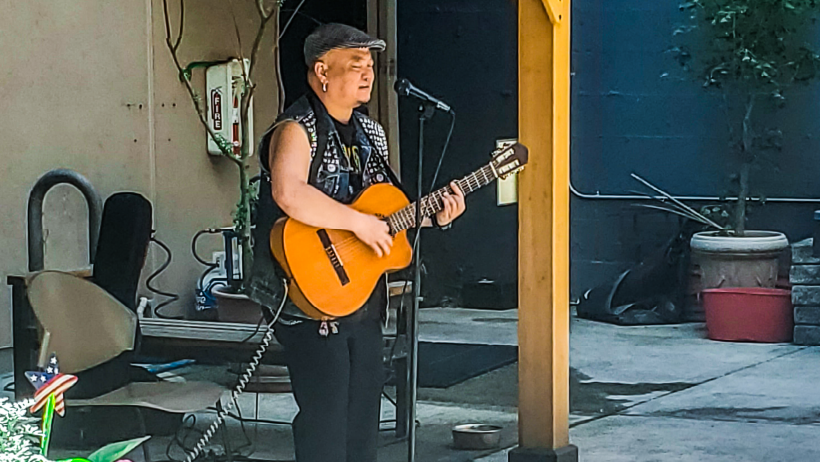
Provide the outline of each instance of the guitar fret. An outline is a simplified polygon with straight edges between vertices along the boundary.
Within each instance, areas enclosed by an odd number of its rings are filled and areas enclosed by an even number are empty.
[[[407,229],[408,228],[408,224],[406,216],[406,209],[403,209],[400,213],[401,225],[403,229]]]
[[[430,217],[444,209],[444,203],[443,196],[446,194],[453,194],[452,188],[448,185],[425,196],[418,201],[412,203],[401,210],[396,212],[388,218],[388,222],[395,233],[405,230],[415,228],[416,218],[416,207],[421,207],[421,218]],[[499,177],[493,169],[493,166],[489,164],[454,182],[465,195],[471,193],[489,184]]]

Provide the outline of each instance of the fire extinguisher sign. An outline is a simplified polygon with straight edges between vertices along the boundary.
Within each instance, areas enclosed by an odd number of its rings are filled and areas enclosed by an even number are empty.
[[[220,88],[215,88],[211,90],[211,102],[213,122],[213,129],[216,131],[221,131],[223,127],[222,112],[222,93]]]

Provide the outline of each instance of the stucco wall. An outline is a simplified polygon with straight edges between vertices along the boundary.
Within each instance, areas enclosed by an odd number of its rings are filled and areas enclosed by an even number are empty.
[[[199,124],[189,98],[178,78],[165,43],[165,30],[161,0],[129,2],[35,0],[23,2],[2,0],[0,22],[0,121],[0,137],[3,141],[0,189],[0,206],[4,212],[0,225],[0,270],[4,276],[23,273],[27,268],[25,211],[29,189],[44,172],[56,168],[70,168],[87,177],[104,198],[117,191],[137,191],[153,202],[156,236],[169,245],[173,253],[173,263],[156,284],[183,297],[167,312],[184,311],[193,303],[194,283],[202,269],[190,254],[190,238],[201,228],[230,225],[230,214],[238,197],[236,166],[225,159],[213,159],[206,154],[204,129]],[[46,229],[46,267],[67,269],[87,265],[87,214],[82,196],[70,186],[59,186],[46,195],[44,224]],[[203,0],[187,3],[185,33],[180,53],[183,61],[216,60],[239,55],[229,1]],[[271,53],[272,36],[270,32],[262,48],[254,113],[256,134],[264,130],[276,114],[276,96]],[[245,54],[249,54],[258,19],[252,2],[234,2]],[[10,293],[4,283],[0,288],[0,347],[11,345]],[[153,248],[143,274],[159,266],[164,259],[160,250]],[[201,244],[204,256],[220,246],[217,238]],[[202,70],[195,71],[196,88],[205,91]],[[177,17],[176,0],[169,0],[173,17]]]

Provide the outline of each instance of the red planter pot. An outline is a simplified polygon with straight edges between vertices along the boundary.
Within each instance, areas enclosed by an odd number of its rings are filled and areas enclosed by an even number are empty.
[[[727,341],[743,341],[765,343],[777,343],[792,342],[794,322],[790,291],[782,289],[750,287],[748,288],[730,288],[708,289],[702,292],[708,335],[709,339]]]

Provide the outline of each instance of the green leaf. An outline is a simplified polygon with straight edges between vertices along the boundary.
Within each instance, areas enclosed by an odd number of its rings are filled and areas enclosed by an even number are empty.
[[[150,438],[150,436],[145,436],[145,437],[124,441],[109,444],[91,454],[89,457],[90,462],[115,462],[130,452],[144,442]]]

